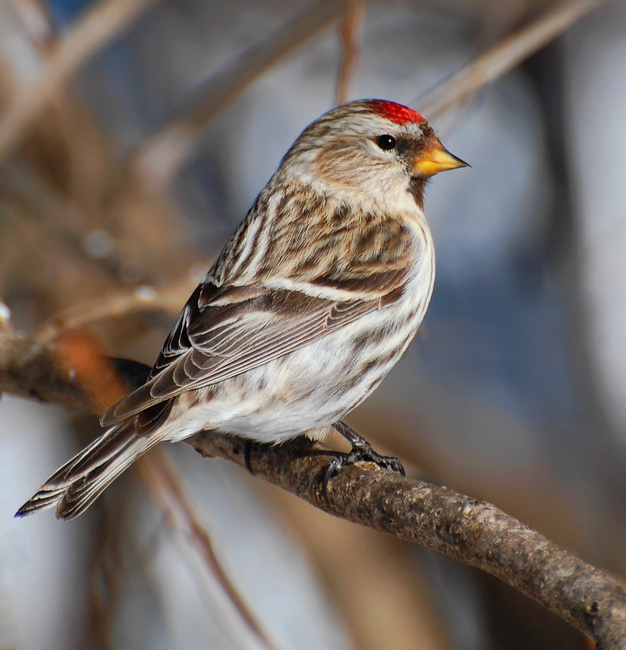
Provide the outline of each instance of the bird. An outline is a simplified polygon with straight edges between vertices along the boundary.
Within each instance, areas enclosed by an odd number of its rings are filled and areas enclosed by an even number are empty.
[[[158,442],[179,442],[203,430],[231,434],[249,441],[278,444],[302,435],[323,443],[334,429],[351,441],[352,451],[330,466],[328,477],[346,464],[369,459],[391,469],[401,470],[401,461],[376,454],[369,444],[342,421],[344,417],[370,395],[401,357],[420,326],[430,301],[435,277],[435,245],[424,212],[424,188],[431,177],[440,172],[469,165],[444,148],[433,127],[420,113],[402,104],[382,99],[363,99],[333,108],[303,130],[180,313],[145,382],[108,409],[99,421],[107,431],[55,472],[15,514],[19,517],[56,506],[56,517],[69,520],[83,513],[114,479]]]

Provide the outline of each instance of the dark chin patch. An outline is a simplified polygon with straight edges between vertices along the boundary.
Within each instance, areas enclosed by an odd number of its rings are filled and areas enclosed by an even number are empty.
[[[409,184],[409,191],[420,208],[423,209],[424,205],[424,196],[425,188],[429,180],[427,177],[419,176],[413,176]]]

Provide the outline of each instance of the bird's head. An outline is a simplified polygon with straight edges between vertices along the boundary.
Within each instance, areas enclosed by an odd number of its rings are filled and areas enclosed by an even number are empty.
[[[422,207],[423,191],[426,180],[441,171],[467,166],[465,162],[448,152],[442,144],[429,123],[423,116],[408,107],[387,100],[370,99],[351,102],[331,110],[307,127],[284,157],[281,168],[287,168],[307,184],[316,184],[347,200],[380,207],[405,210],[415,206]]]

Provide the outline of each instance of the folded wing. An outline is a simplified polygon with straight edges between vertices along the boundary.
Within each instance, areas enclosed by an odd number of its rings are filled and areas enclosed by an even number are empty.
[[[219,288],[209,283],[202,283],[192,295],[167,339],[146,383],[109,409],[100,420],[104,427],[123,422],[154,405],[186,392],[208,386],[236,376],[307,345],[380,307],[385,302],[378,298],[343,300],[312,296],[297,290],[271,289],[261,285],[256,286]]]

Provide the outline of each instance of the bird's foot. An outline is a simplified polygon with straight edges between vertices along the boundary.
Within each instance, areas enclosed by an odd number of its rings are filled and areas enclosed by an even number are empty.
[[[378,454],[367,441],[344,423],[339,421],[333,427],[352,444],[352,450],[347,453],[338,453],[330,462],[326,470],[322,483],[322,493],[326,499],[328,482],[344,467],[352,465],[358,462],[371,462],[383,469],[391,470],[400,474],[405,475],[405,470],[399,458]]]

